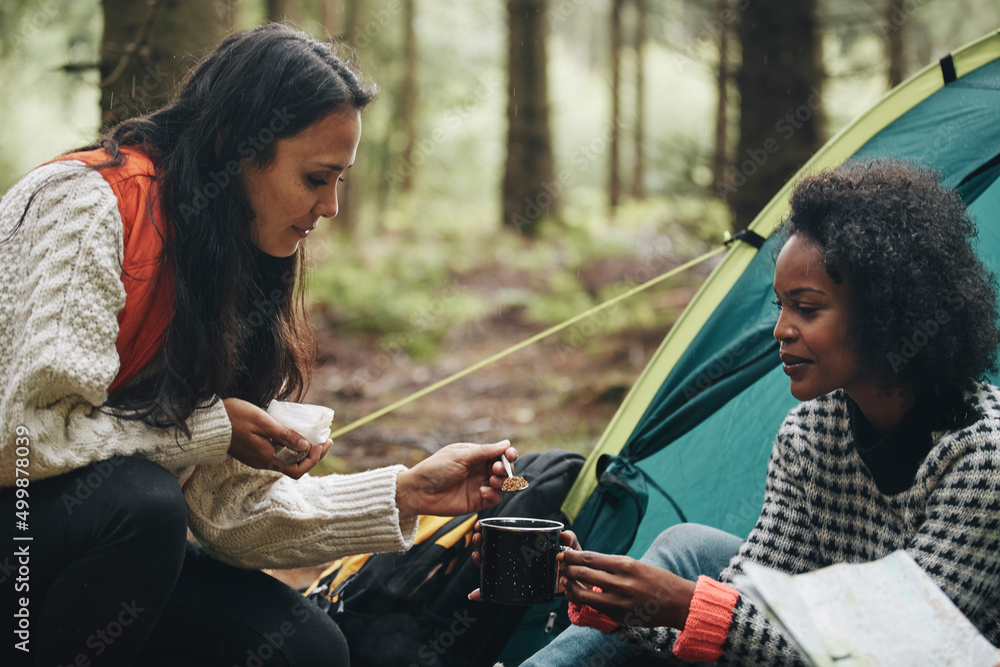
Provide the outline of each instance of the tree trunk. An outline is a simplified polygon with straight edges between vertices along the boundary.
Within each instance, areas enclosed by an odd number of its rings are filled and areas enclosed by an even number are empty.
[[[342,38],[345,43],[355,48],[359,48],[360,34],[361,14],[363,10],[363,0],[343,0],[343,27]]]
[[[726,178],[718,187],[720,195],[732,202],[735,230],[744,229],[762,208],[794,173],[822,144],[822,122],[821,93],[823,74],[816,0],[789,2],[782,0],[754,0],[741,12],[739,34],[743,51],[742,62],[737,79],[741,97],[740,112],[740,136],[736,159]]]
[[[266,18],[269,22],[282,22],[289,21],[293,23],[300,21],[302,16],[300,0],[266,0],[265,4]]]
[[[636,13],[635,52],[635,109],[634,152],[635,158],[632,187],[632,196],[636,199],[644,199],[646,194],[644,184],[644,160],[645,128],[644,101],[645,75],[644,62],[646,35],[647,10],[645,0],[635,0]]]
[[[621,124],[620,109],[620,91],[621,49],[622,20],[621,16],[624,0],[612,0],[610,52],[611,60],[611,110],[610,129],[611,133],[609,150],[608,193],[609,208],[613,214],[619,203],[621,191],[620,174],[620,128]]]
[[[508,133],[507,154],[502,189],[502,222],[525,235],[534,235],[542,218],[556,216],[558,212],[558,195],[563,186],[554,179],[554,172],[547,92],[546,42],[548,21],[545,12],[546,0],[508,0],[509,28],[508,95]]]
[[[360,172],[351,176],[347,176],[345,181],[341,186],[339,197],[339,211],[337,217],[340,226],[350,231],[356,230],[358,223],[358,210],[362,196]],[[361,23],[361,14],[363,10],[363,0],[344,0],[342,35],[344,43],[354,50],[359,49],[359,32],[358,27]]]
[[[417,73],[417,51],[415,27],[415,0],[403,0],[404,20],[404,38],[403,49],[404,73],[400,98],[400,118],[404,135],[404,145],[401,154],[401,160],[403,165],[411,165],[415,140],[415,117]],[[411,192],[413,183],[412,176],[415,169],[403,169],[401,188],[404,192]]]
[[[102,125],[106,128],[130,117],[150,112],[166,103],[192,66],[218,44],[232,26],[233,8],[232,0],[209,2],[202,0],[150,0],[140,3],[129,0],[103,0],[104,30],[101,61]]]
[[[341,20],[343,16],[343,9],[340,5],[339,0],[321,0],[319,15],[321,24],[331,38],[341,39],[342,35],[340,27]]]
[[[900,84],[903,80],[905,75],[904,52],[904,37],[903,32],[908,20],[898,18],[902,10],[895,0],[887,0],[882,26],[885,41],[888,64],[887,82],[890,89]]]
[[[728,156],[728,117],[729,59],[729,45],[730,29],[727,20],[721,20],[718,38],[718,55],[719,59],[717,74],[717,103],[715,123],[715,134],[712,169],[713,187],[718,187],[724,182],[726,169],[729,163]],[[729,16],[731,0],[718,0],[717,7],[720,17]]]

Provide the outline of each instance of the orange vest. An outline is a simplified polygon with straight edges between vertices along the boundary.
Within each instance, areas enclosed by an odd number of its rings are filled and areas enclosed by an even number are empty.
[[[125,157],[122,165],[99,170],[116,196],[123,225],[124,255],[121,278],[126,294],[125,304],[117,316],[119,331],[116,341],[116,349],[120,360],[119,371],[108,389],[109,395],[121,388],[156,356],[162,348],[164,333],[174,313],[174,280],[171,266],[163,262],[164,243],[161,235],[170,232],[170,227],[164,222],[158,199],[153,164],[145,154],[135,148],[124,147],[119,150]],[[92,166],[105,162],[110,158],[103,149],[66,154],[57,160],[76,160]]]

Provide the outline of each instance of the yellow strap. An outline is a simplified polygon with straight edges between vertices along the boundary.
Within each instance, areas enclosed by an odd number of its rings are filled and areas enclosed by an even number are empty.
[[[426,541],[435,533],[449,522],[456,517],[452,516],[420,515],[418,519],[418,528],[416,536],[414,540],[414,544],[422,543]]]
[[[333,432],[329,438],[335,439],[380,417],[478,370],[553,334],[565,329],[578,322],[625,299],[651,287],[726,250],[726,246],[720,246],[661,275],[647,281],[586,311],[474,364],[381,409],[351,423]]]
[[[333,580],[329,583],[328,591],[332,591],[350,575],[360,570],[372,554],[360,554],[342,558],[335,561],[330,564],[303,593],[304,597],[310,595],[318,586],[324,578],[337,571],[337,573]]]
[[[478,519],[478,514],[473,514],[469,518],[435,541],[435,544],[447,548],[449,548],[456,543],[458,539],[470,531],[475,523]]]
[[[350,575],[360,570],[372,554],[360,554],[339,559],[330,564],[303,593],[306,597],[313,592],[324,578],[336,572],[336,575],[329,585],[328,590],[332,591]],[[418,522],[418,530],[413,544],[423,543],[455,517],[427,515],[420,515]],[[437,539],[434,543],[448,549],[455,544],[460,537],[470,532],[475,522],[478,518],[478,514],[473,514],[457,526]]]

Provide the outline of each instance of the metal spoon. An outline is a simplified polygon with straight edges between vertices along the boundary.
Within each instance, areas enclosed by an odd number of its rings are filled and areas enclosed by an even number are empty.
[[[511,466],[505,454],[502,454],[501,459],[502,459],[502,463],[507,473],[508,477],[513,477],[513,474]]]
[[[512,469],[509,462],[504,454],[502,454],[501,459],[508,476],[504,481],[501,488],[502,491],[518,491],[528,487],[528,482],[522,477],[513,475]]]

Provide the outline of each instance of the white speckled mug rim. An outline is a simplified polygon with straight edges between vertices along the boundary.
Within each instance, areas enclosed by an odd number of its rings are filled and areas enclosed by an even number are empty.
[[[565,527],[564,523],[552,520],[528,518],[529,517],[494,517],[480,520],[482,526],[495,530],[499,530],[513,532],[547,532],[555,530],[562,531]],[[539,526],[516,526],[504,525],[498,522],[513,522],[515,521],[524,521],[543,524]]]

